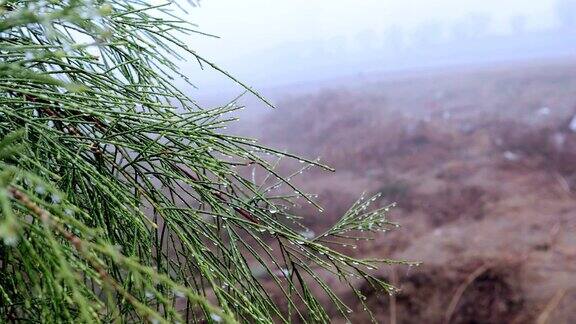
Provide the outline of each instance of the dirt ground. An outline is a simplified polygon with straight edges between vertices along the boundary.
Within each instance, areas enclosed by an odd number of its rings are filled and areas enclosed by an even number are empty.
[[[297,183],[310,192],[318,193],[326,212],[320,215],[313,210],[304,209],[310,226],[319,231],[327,221],[337,219],[362,192],[382,192],[387,200],[400,203],[390,217],[403,227],[361,246],[354,252],[363,257],[378,256],[423,261],[419,268],[398,267],[381,270],[381,276],[396,284],[402,291],[395,297],[381,296],[362,286],[378,321],[387,323],[576,323],[576,125],[570,126],[576,111],[576,62],[524,64],[495,68],[469,69],[465,71],[433,72],[401,77],[365,80],[315,93],[291,97],[279,103],[280,109],[258,121],[260,136],[268,144],[310,157],[319,156],[338,171],[332,174],[314,171]],[[358,304],[354,322],[367,322],[370,318],[361,312]]]

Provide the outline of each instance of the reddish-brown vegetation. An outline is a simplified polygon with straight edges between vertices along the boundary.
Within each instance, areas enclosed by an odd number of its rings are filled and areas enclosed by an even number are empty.
[[[386,256],[424,261],[423,266],[408,273],[405,268],[380,269],[381,275],[396,283],[403,291],[394,299],[376,294],[363,287],[379,321],[402,323],[444,323],[448,310],[451,323],[496,323],[546,320],[550,323],[569,323],[575,320],[576,312],[567,306],[576,302],[576,145],[576,132],[568,127],[576,110],[576,65],[567,63],[557,65],[523,66],[514,68],[431,74],[383,81],[365,81],[360,87],[346,86],[315,94],[293,97],[281,103],[279,111],[266,117],[260,128],[267,142],[310,157],[318,156],[338,170],[334,175],[315,171],[298,181],[300,185],[319,194],[326,212],[321,215],[311,208],[305,211],[309,214],[308,225],[319,230],[330,219],[336,219],[363,191],[382,192],[387,200],[400,203],[392,215],[403,227],[355,249],[362,256]],[[363,322],[370,319],[358,311],[355,320]]]

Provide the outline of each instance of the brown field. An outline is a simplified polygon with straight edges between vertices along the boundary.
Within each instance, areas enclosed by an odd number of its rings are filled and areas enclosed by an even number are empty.
[[[279,102],[280,109],[257,120],[258,135],[268,144],[313,158],[317,156],[338,170],[334,174],[314,170],[298,182],[306,191],[317,193],[326,211],[322,214],[305,206],[300,212],[308,216],[306,224],[317,231],[343,213],[363,192],[382,192],[387,200],[400,203],[390,217],[403,225],[400,229],[380,236],[354,250],[359,257],[378,256],[423,261],[419,268],[393,267],[379,270],[381,275],[403,290],[395,297],[384,297],[362,287],[379,321],[386,323],[576,323],[576,303],[576,129],[571,130],[569,124],[576,111],[576,62],[554,63],[527,63],[506,67],[470,69],[365,79],[308,94],[293,95]],[[354,322],[369,321],[358,304]]]

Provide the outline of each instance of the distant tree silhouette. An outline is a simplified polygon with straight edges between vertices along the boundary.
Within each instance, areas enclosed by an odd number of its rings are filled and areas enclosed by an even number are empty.
[[[511,29],[514,34],[522,34],[526,32],[527,26],[526,28],[527,22],[526,16],[522,15],[514,15],[510,20],[510,25]]]
[[[406,41],[404,31],[400,26],[396,25],[392,25],[383,32],[383,44],[386,49],[390,50],[395,51],[403,49],[406,45]]]
[[[373,50],[379,48],[381,44],[379,43],[380,38],[377,32],[371,29],[365,29],[355,35],[354,40],[354,45],[355,49],[360,50]]]
[[[576,30],[576,0],[558,0],[556,7],[557,17],[559,20],[561,28],[567,30]]]
[[[414,41],[416,45],[427,45],[436,44],[441,42],[443,36],[444,30],[444,26],[440,22],[436,21],[427,21],[417,26],[413,36],[414,36]]]
[[[487,34],[491,21],[492,20],[490,16],[485,14],[479,13],[470,13],[463,18],[453,26],[452,31],[452,37],[458,40],[466,39],[475,38],[481,37]]]

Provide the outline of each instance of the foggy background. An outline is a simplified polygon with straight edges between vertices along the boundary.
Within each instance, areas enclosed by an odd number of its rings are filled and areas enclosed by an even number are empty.
[[[219,39],[197,35],[188,37],[189,46],[271,100],[279,109],[273,111],[249,94],[240,101],[248,107],[239,114],[242,121],[230,124],[226,131],[259,139],[262,144],[312,159],[318,157],[337,170],[333,174],[313,169],[290,182],[307,192],[317,194],[324,213],[307,204],[294,207],[294,213],[303,216],[303,223],[317,234],[338,220],[362,193],[383,193],[382,205],[397,202],[389,217],[403,226],[346,251],[358,257],[424,261],[417,271],[394,266],[379,269],[376,275],[402,289],[396,297],[381,296],[367,285],[359,287],[380,323],[576,323],[576,91],[576,0],[387,0],[206,0],[188,16],[202,32],[218,35]],[[195,61],[182,64],[183,71],[198,87],[185,90],[204,107],[224,105],[243,90],[218,72],[200,69]],[[348,287],[332,283],[343,300],[352,302],[354,324],[370,321]],[[280,162],[277,172],[288,175],[298,167]],[[345,323],[335,308],[327,310],[334,323]]]
[[[290,182],[307,192],[316,193],[324,212],[307,205],[293,207],[308,228],[318,234],[339,219],[362,193],[383,193],[380,207],[397,202],[389,217],[403,226],[346,252],[363,257],[417,260],[425,263],[415,271],[396,266],[379,269],[376,275],[402,289],[396,297],[380,296],[367,286],[360,286],[379,323],[576,323],[576,95],[576,0],[289,0],[203,0],[199,8],[191,8],[189,18],[203,32],[220,36],[216,38],[195,35],[186,37],[189,46],[272,101],[279,109],[272,111],[252,95],[244,96],[239,103],[247,106],[226,131],[259,139],[262,144],[312,159],[318,157],[338,171],[330,174],[315,169]],[[199,87],[183,89],[203,107],[221,106],[244,91],[225,76],[191,61],[182,64],[182,71]],[[355,323],[369,323],[362,304],[352,302]],[[353,300],[351,290],[335,282],[333,287],[344,300]],[[278,173],[290,175],[295,167],[288,162],[279,164]],[[327,309],[334,323],[345,323],[335,309]]]
[[[360,76],[377,72],[392,72],[464,65],[571,56],[576,53],[576,3],[571,0],[547,0],[533,1],[511,0],[467,0],[463,1],[447,0],[432,1],[414,0],[401,1],[389,0],[338,1],[324,0],[309,1],[301,0],[284,1],[246,0],[210,0],[200,2],[200,8],[190,9],[190,18],[202,32],[218,35],[220,39],[194,35],[188,38],[191,47],[240,79],[266,94],[269,89],[281,86],[331,80],[343,77]],[[196,62],[192,61],[183,66],[200,89],[193,93],[200,99],[217,95],[238,93],[240,89],[222,75],[209,70],[201,71]]]

